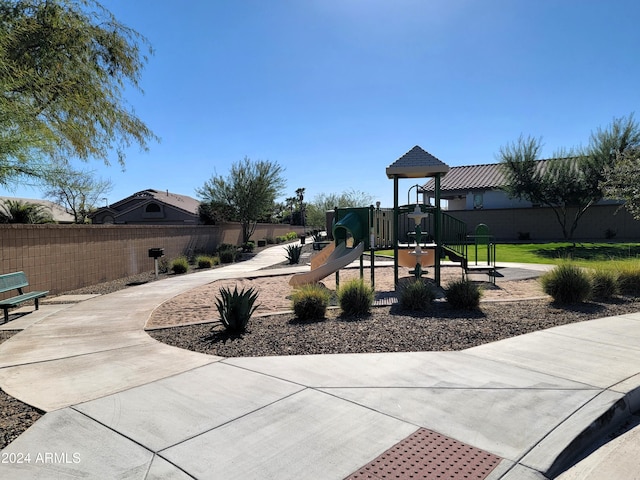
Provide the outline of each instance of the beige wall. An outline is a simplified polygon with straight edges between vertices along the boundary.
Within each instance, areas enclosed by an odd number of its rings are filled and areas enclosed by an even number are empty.
[[[148,255],[148,248],[164,248],[165,257],[172,258],[183,254],[204,253],[213,253],[220,243],[241,244],[241,226],[233,223],[213,226],[71,225],[0,225],[0,274],[24,270],[30,283],[29,290],[48,290],[54,294],[153,270],[154,262]],[[253,240],[279,236],[291,231],[301,231],[301,227],[294,227],[287,225],[259,224],[253,236]]]
[[[515,209],[508,209],[454,210],[447,210],[446,213],[467,224],[467,233],[472,235],[477,224],[484,223],[489,227],[491,233],[497,241],[518,241],[521,235],[528,233],[530,240],[534,242],[555,241],[563,241],[561,226],[550,208],[529,208]],[[606,235],[607,229],[615,233],[614,241],[629,241],[640,242],[640,221],[635,220],[624,208],[618,210],[618,206],[608,205],[591,206],[579,221],[577,230],[574,234],[574,239],[578,241],[601,241],[608,240]],[[413,229],[414,224],[412,220],[407,220],[406,215],[401,217],[399,224],[400,239],[406,242],[406,232]],[[429,218],[425,232],[433,232],[432,218]],[[327,214],[327,225],[332,225],[333,214],[330,210]]]
[[[514,241],[519,239],[520,233],[529,233],[531,241],[562,241],[563,237],[561,227],[550,208],[527,208],[525,209],[493,209],[469,211],[460,211],[450,210],[445,212],[467,224],[468,233],[472,234],[477,224],[485,223],[496,240]],[[624,208],[619,210],[617,206],[603,205],[590,207],[580,220],[573,239],[577,241],[600,241],[607,240],[606,233],[608,229],[616,234],[613,240],[620,241],[640,241],[640,221],[635,220]]]

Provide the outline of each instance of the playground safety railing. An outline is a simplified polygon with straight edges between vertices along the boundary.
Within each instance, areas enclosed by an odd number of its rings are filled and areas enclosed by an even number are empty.
[[[443,246],[457,254],[459,256],[466,259],[467,255],[467,230],[466,223],[450,215],[443,212],[441,218],[441,238]]]

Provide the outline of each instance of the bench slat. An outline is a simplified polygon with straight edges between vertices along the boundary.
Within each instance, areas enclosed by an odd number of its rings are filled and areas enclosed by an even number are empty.
[[[48,291],[36,291],[34,292],[30,292],[3,300],[0,300],[0,307],[4,307],[15,306],[26,301],[46,296],[48,293]]]

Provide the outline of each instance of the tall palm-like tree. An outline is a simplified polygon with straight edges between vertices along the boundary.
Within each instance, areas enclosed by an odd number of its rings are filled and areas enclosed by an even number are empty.
[[[289,209],[289,223],[293,225],[293,211],[296,200],[296,197],[287,197],[285,200],[286,207]]]
[[[0,203],[0,223],[25,224],[32,224],[53,223],[53,217],[47,208],[43,205],[17,200],[6,199]]]
[[[303,199],[304,201],[305,188],[298,188],[295,192],[298,203],[299,213],[300,211],[301,223],[303,227],[304,229],[305,227],[305,217],[304,206]]]

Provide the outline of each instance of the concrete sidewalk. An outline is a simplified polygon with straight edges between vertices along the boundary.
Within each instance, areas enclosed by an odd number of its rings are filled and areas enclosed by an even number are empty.
[[[241,277],[284,260],[284,246],[265,250],[250,261],[206,272],[151,283],[71,305],[51,305],[49,310],[42,307],[37,321],[0,346],[0,387],[12,396],[49,412],[2,452],[1,477],[5,479],[45,478],[218,479],[300,479],[383,478],[364,466],[417,431],[434,432],[465,448],[469,458],[479,452],[496,461],[478,479],[541,479],[561,472],[582,452],[640,409],[640,313],[563,326],[458,352],[430,352],[241,358],[222,358],[185,351],[156,342],[141,329],[156,305],[187,290],[221,278]],[[589,457],[592,462],[571,478],[588,478],[584,472],[605,468],[610,478],[635,478],[616,474],[622,467],[640,476],[637,454],[621,459],[605,447]],[[640,447],[640,435],[633,431],[617,440],[631,449]],[[430,461],[428,453],[417,463]]]

